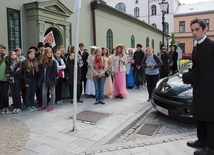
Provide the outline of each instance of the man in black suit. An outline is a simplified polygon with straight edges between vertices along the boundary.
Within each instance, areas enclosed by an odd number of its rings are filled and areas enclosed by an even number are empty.
[[[85,94],[86,86],[86,79],[87,81],[86,76],[88,68],[88,64],[86,60],[87,60],[89,54],[84,49],[84,45],[85,44],[81,43],[79,45],[79,54],[81,55],[83,62],[83,66],[81,68],[81,88],[80,92],[82,93],[82,89],[83,85],[82,87],[82,82],[84,82],[84,92]]]
[[[206,36],[206,25],[204,21],[197,18],[190,22],[190,27],[193,35],[193,39],[197,41],[197,45],[193,48],[192,59],[193,65],[189,72],[183,73],[183,79],[184,83],[193,85],[193,108],[194,116],[197,121],[197,134],[198,140],[194,141],[187,142],[187,145],[192,147],[201,148],[198,150],[194,151],[194,155],[214,155],[214,89],[213,91],[214,85],[214,45],[214,41],[210,39]]]

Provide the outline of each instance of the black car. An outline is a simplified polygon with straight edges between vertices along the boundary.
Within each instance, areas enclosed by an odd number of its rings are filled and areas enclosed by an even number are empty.
[[[161,79],[157,82],[156,87],[153,91],[152,98],[152,104],[155,109],[163,114],[176,119],[180,120],[184,122],[194,122],[192,106],[192,87],[191,85],[183,84],[182,78],[183,77],[178,74],[171,77],[168,77]]]

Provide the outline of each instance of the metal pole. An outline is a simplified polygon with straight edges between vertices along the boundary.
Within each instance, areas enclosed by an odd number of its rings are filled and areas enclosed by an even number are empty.
[[[162,34],[162,45],[164,45],[164,36],[165,24],[165,20],[164,22],[165,18],[164,16],[165,14],[166,13],[162,12],[162,29],[163,27]]]
[[[79,21],[80,9],[78,9],[76,13],[76,35],[75,50],[74,68],[74,77],[73,92],[73,128],[72,130],[73,132],[77,130],[76,127],[76,123],[77,117],[76,119],[77,109],[77,63],[78,59],[77,61],[78,57],[77,59],[78,52],[79,36]]]

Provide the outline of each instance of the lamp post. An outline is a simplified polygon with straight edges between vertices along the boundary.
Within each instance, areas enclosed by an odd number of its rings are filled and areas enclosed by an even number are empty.
[[[163,27],[162,32],[162,43],[164,46],[164,38],[165,24],[165,17],[164,17],[167,11],[168,6],[168,2],[164,2],[166,1],[164,0],[161,1],[163,2],[159,3],[162,14],[162,29]]]

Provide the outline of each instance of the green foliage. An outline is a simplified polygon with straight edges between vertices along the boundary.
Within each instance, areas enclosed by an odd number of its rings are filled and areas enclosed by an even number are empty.
[[[175,45],[176,41],[175,40],[175,36],[173,32],[171,35],[171,40],[170,44],[173,45]]]

